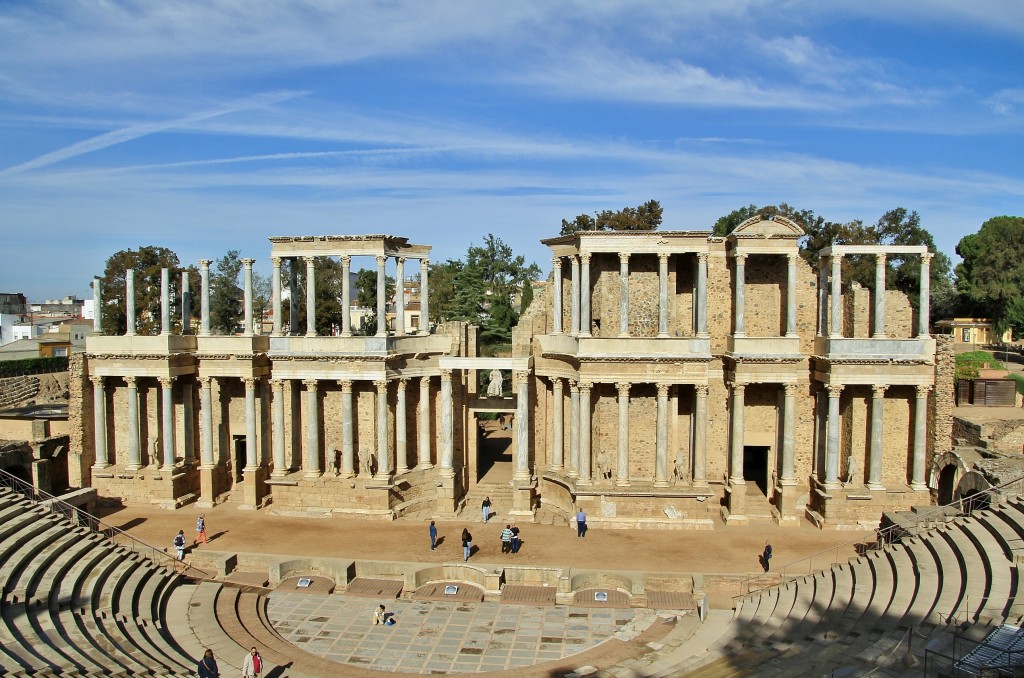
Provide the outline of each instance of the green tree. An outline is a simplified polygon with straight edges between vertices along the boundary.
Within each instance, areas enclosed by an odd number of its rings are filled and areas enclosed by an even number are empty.
[[[460,260],[449,260],[443,263],[433,265],[430,270],[429,277],[429,320],[436,324],[455,318],[454,306],[456,291],[456,285],[458,277],[464,267],[464,263]]]
[[[658,200],[650,200],[636,207],[626,207],[618,211],[606,210],[597,213],[592,217],[586,214],[579,215],[571,222],[563,219],[561,225],[561,235],[570,235],[580,231],[601,230],[634,231],[656,230],[662,222],[663,209]]]
[[[254,271],[253,276],[253,286],[252,290],[253,300],[253,309],[254,319],[258,327],[262,329],[263,320],[267,313],[271,310],[272,296],[272,282],[270,276],[260,274]]]
[[[376,333],[377,323],[377,294],[378,288],[377,271],[373,269],[361,269],[357,274],[355,284],[357,295],[356,303],[358,306],[371,309],[370,313],[364,316],[360,330],[367,335],[372,335]],[[394,300],[397,283],[395,278],[385,275],[385,300]]]
[[[229,250],[224,256],[216,260],[215,265],[210,277],[210,318],[211,330],[216,334],[234,335],[238,331],[242,323],[243,309],[243,291],[239,284],[242,265],[239,250]]]
[[[533,286],[533,280],[528,280],[523,283],[522,291],[520,297],[520,314],[524,313],[528,308],[532,302],[534,297]]]
[[[1000,216],[987,220],[977,233],[962,237],[955,250],[963,262],[956,267],[956,287],[976,314],[992,318],[1000,330],[1011,325],[1011,308],[1024,294],[1024,217],[1014,216]]]
[[[170,292],[172,303],[171,313],[172,319],[180,314],[180,277],[179,258],[171,249],[155,246],[143,246],[136,250],[129,249],[116,252],[108,258],[101,281],[103,299],[101,312],[104,329],[106,334],[124,334],[127,328],[125,273],[127,269],[134,269],[136,317],[136,328],[139,334],[158,334],[161,329],[161,270],[166,267],[172,271],[170,278]]]

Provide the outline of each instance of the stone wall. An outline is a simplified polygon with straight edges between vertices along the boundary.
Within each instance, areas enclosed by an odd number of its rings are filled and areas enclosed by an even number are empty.
[[[928,426],[931,433],[929,445],[932,457],[950,451],[953,446],[954,431],[953,414],[955,406],[955,370],[954,339],[952,335],[939,335],[935,337],[937,347],[935,373],[935,388],[930,398],[930,407]]]
[[[68,482],[71,487],[80,488],[91,486],[91,466],[95,463],[94,430],[94,414],[91,384],[87,377],[87,361],[81,353],[70,355],[68,377],[68,433],[69,437],[68,466]]]

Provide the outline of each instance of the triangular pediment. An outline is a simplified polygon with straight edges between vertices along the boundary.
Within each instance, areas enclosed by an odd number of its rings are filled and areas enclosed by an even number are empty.
[[[799,238],[806,234],[800,226],[788,218],[777,215],[770,219],[758,215],[748,219],[735,228],[728,237],[747,238]]]

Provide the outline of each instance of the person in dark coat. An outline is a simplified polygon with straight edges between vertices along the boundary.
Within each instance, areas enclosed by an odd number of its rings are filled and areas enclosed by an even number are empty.
[[[770,560],[773,554],[773,550],[770,541],[766,541],[763,552],[760,557],[761,564],[765,573],[769,572],[770,566]]]
[[[219,678],[219,672],[216,660],[211,649],[206,649],[203,657],[198,664],[197,671],[199,678]]]

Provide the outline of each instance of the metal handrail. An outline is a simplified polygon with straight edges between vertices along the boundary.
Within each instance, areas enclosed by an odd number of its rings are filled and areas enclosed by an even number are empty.
[[[779,583],[766,584],[732,596],[734,600],[780,585],[798,577],[812,574],[814,570],[814,561],[822,556],[831,555],[830,567],[840,561],[840,549],[861,544],[864,551],[881,549],[888,543],[897,541],[905,530],[904,525],[892,525],[886,528],[875,528],[875,543],[852,540],[831,547],[788,563],[779,570],[778,575],[782,578]],[[964,504],[972,504],[980,497],[990,497],[999,494],[1001,489],[1024,481],[1023,475],[945,505],[935,506],[918,514],[917,524],[924,522],[930,523],[940,519],[944,523],[965,514]],[[750,582],[763,578],[765,574],[749,576],[739,583],[741,587],[749,586]],[[960,512],[956,515],[949,516],[946,508],[955,508]],[[802,571],[798,574],[787,574],[799,564]],[[807,571],[803,572],[803,564],[807,565]],[[968,509],[967,516],[975,509]]]
[[[6,487],[26,497],[30,502],[66,519],[75,526],[81,526],[99,534],[115,544],[147,558],[159,566],[169,567],[177,572],[180,565],[184,564],[164,549],[150,544],[130,534],[122,529],[106,523],[97,517],[49,493],[39,489],[26,481],[0,469],[0,487]],[[193,579],[212,581],[216,580],[216,575],[191,565],[185,565],[182,573]]]

